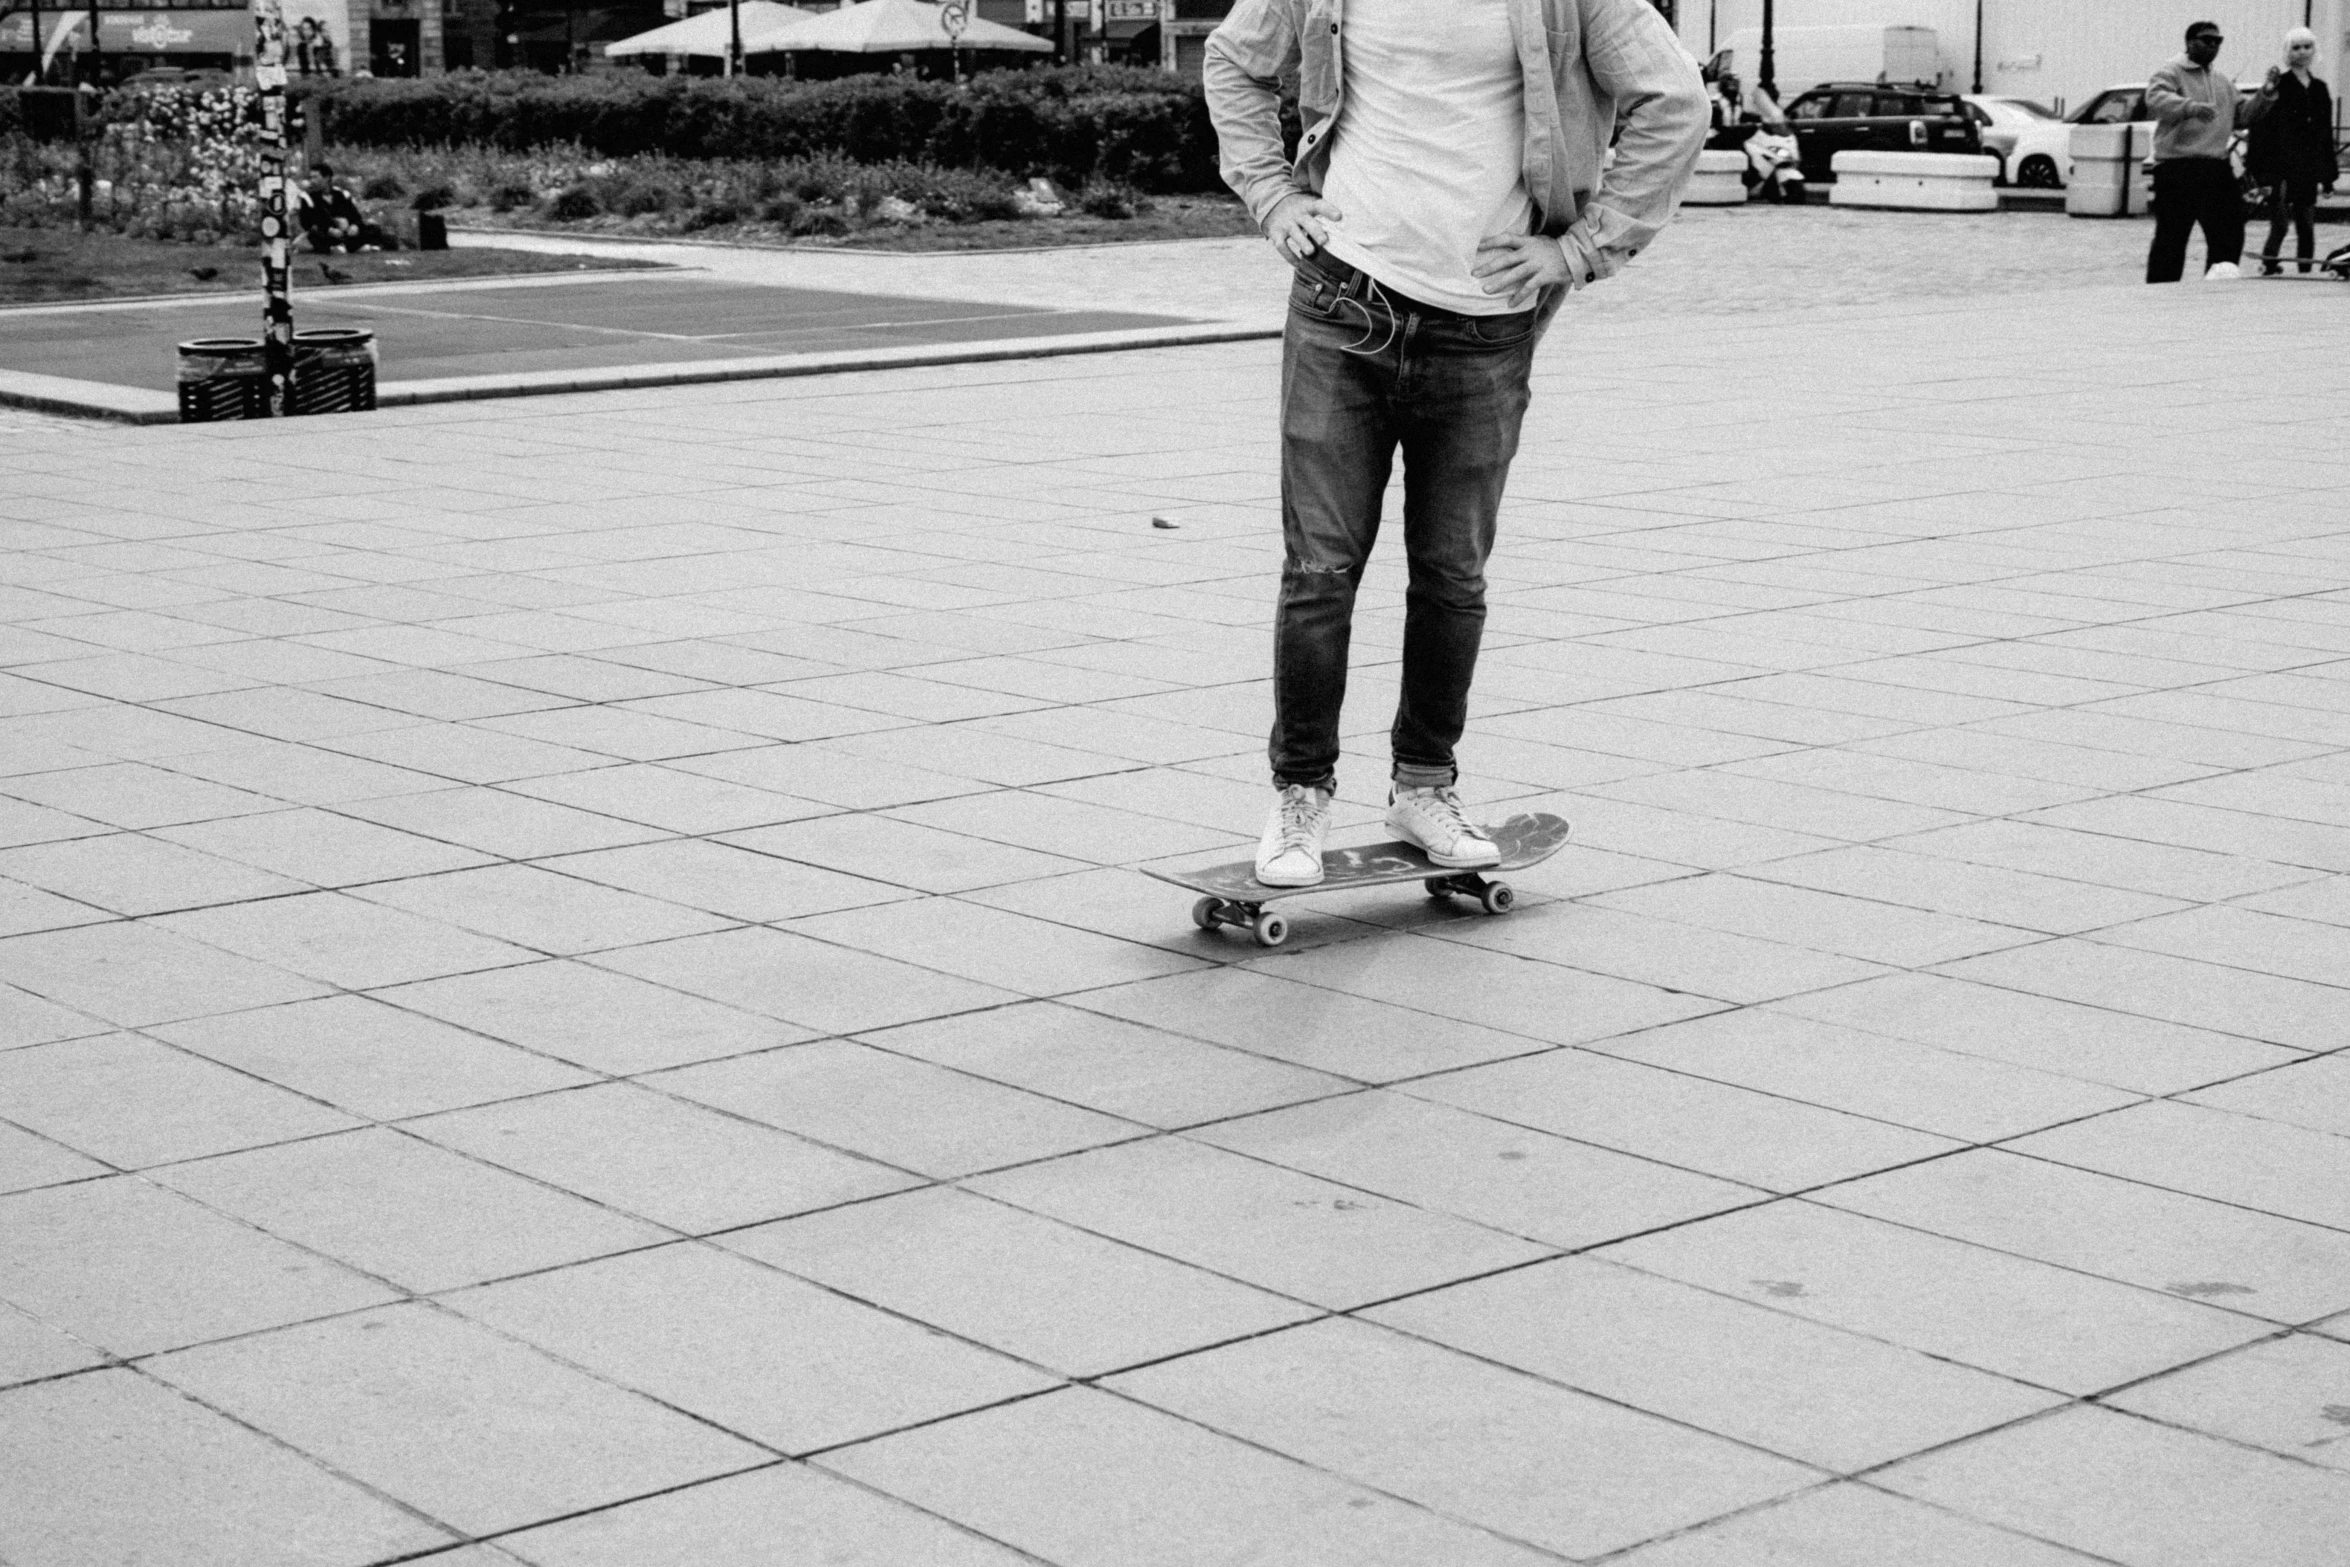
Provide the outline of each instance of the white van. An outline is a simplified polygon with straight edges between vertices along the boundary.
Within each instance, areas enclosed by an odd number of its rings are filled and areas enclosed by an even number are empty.
[[[1774,31],[1774,76],[1781,103],[1823,81],[1875,81],[1941,84],[1943,74],[1938,36],[1933,28],[1909,26],[1838,25],[1778,27]],[[1761,29],[1745,28],[1730,32],[1709,65],[1714,74],[1729,70],[1750,86],[1760,82]]]

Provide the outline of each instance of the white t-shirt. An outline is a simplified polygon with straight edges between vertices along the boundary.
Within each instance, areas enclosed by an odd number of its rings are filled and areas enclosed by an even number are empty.
[[[1512,309],[1508,296],[1488,295],[1470,270],[1482,237],[1530,232],[1533,206],[1523,181],[1524,81],[1509,18],[1509,0],[1347,0],[1342,44],[1343,94],[1322,194],[1343,216],[1328,226],[1330,252],[1406,297],[1466,314],[1504,314]]]

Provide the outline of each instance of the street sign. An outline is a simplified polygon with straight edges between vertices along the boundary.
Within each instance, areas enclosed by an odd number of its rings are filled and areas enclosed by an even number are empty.
[[[964,0],[947,0],[941,7],[940,17],[942,26],[951,41],[958,41],[968,26],[969,16],[968,8]]]
[[[1111,22],[1156,22],[1162,19],[1162,0],[1106,0],[1106,19]]]

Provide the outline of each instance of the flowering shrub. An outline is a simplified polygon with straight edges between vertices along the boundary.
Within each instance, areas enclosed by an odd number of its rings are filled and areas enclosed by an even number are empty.
[[[544,147],[522,154],[477,147],[383,149],[330,145],[329,158],[350,184],[382,182],[429,194],[432,204],[470,222],[496,214],[527,227],[576,224],[623,233],[662,234],[741,226],[757,237],[842,235],[878,225],[925,221],[960,223],[1018,218],[1014,179],[997,171],[946,168],[901,160],[861,163],[833,154],[778,160],[683,158],[666,156],[598,157],[575,148]]]
[[[258,239],[261,130],[258,94],[248,87],[203,89],[168,87],[108,98],[93,149],[92,219],[101,228],[145,238],[254,241]],[[79,149],[67,143],[38,144],[14,134],[0,139],[0,221],[31,227],[76,222],[79,212]]]
[[[972,133],[916,138],[924,157],[888,156],[878,126],[952,88],[933,83],[771,84],[777,106],[860,111],[832,126],[861,125],[856,146],[706,155],[723,138],[701,133],[682,139],[703,155],[661,151],[616,154],[589,141],[459,139],[438,144],[339,136],[392,105],[468,103],[467,94],[491,91],[529,100],[542,89],[509,77],[386,82],[328,94],[335,169],[394,228],[389,206],[450,211],[459,222],[646,234],[731,230],[749,239],[885,237],[911,224],[961,225],[1026,217],[1018,192],[1026,173],[1061,168],[1084,213],[1125,219],[1149,208],[1142,191],[1192,184],[1184,154],[1170,155],[1190,100],[1156,73],[1088,67],[982,77],[953,109]],[[98,227],[145,238],[257,244],[261,146],[257,95],[250,88],[176,88],[110,95],[95,142],[92,215]],[[77,147],[68,142],[41,143],[0,128],[0,225],[68,225],[78,217]],[[637,102],[646,89],[592,78],[557,78],[547,90],[556,102]],[[663,88],[689,110],[762,102],[768,83]],[[1120,103],[1178,110],[1161,135],[1123,141],[1150,116],[1111,109]],[[836,89],[802,103],[803,86]],[[1016,115],[997,112],[1013,98],[1025,104]]]
[[[825,82],[763,77],[716,78],[461,72],[430,78],[310,79],[294,84],[294,96],[324,113],[329,134],[341,143],[382,147],[496,148],[516,152],[566,145],[617,158],[655,153],[695,159],[845,157],[862,163],[913,162],[1015,176],[1047,175],[1073,185],[1100,178],[1160,192],[1217,190],[1216,144],[1200,85],[1167,73],[1135,67],[1071,66],[983,71],[963,87],[900,75],[859,75]]]

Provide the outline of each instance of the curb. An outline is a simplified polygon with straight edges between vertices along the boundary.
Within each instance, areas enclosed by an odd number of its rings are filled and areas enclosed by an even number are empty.
[[[92,417],[129,424],[158,424],[178,421],[177,397],[172,393],[17,371],[0,371],[0,405],[45,413]]]
[[[451,228],[452,239],[462,236],[481,242],[469,248],[496,248],[496,236],[513,236],[539,240],[682,248],[703,248],[765,254],[925,259],[1017,255],[1048,255],[1082,251],[1119,250],[1237,240],[1262,241],[1257,233],[1181,236],[1153,239],[1117,239],[1022,246],[915,249],[886,249],[855,245],[711,238],[682,234],[583,233],[576,231],[523,228]]]
[[[701,269],[688,264],[657,262],[631,266],[617,265],[573,270],[483,274],[440,278],[394,279],[321,287],[305,283],[296,290],[296,298],[362,297],[388,291],[424,291],[584,280],[604,280],[694,275]],[[46,313],[83,313],[140,309],[213,306],[252,299],[253,289],[242,288],[162,294],[118,296],[85,300],[66,299],[25,301],[0,304],[0,321],[18,315]]]
[[[386,382],[378,387],[378,407],[389,408],[498,398],[620,390],[996,362],[1277,339],[1283,329],[1226,323],[1075,334],[952,345],[794,354],[744,359]],[[177,397],[173,393],[22,372],[0,371],[0,405],[142,425],[178,423]]]

